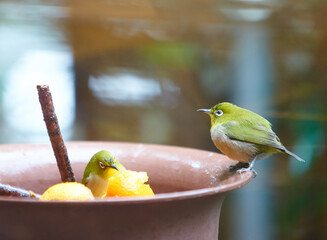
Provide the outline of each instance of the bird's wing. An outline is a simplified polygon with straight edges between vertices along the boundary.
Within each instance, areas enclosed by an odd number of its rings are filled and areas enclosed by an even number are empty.
[[[253,124],[249,124],[244,126],[237,124],[234,122],[231,123],[229,122],[223,124],[225,133],[231,140],[235,140],[245,142],[271,147],[279,150],[285,153],[286,149],[279,140],[277,136],[271,129],[266,127],[262,125],[253,126]]]

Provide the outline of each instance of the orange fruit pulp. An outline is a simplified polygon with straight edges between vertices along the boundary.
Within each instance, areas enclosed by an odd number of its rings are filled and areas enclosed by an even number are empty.
[[[153,197],[155,196],[150,186],[145,183],[149,180],[146,172],[139,172],[128,170],[122,172],[118,172],[108,179],[109,180],[106,197]]]

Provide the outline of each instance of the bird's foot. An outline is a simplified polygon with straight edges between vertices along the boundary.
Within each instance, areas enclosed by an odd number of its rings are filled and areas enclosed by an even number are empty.
[[[258,175],[256,171],[251,167],[247,167],[249,168],[242,168],[237,170],[236,172],[242,174],[240,173],[247,172],[248,172],[252,170],[253,174],[253,178],[254,178]]]
[[[229,171],[234,172],[243,168],[248,168],[250,166],[249,163],[245,162],[238,162],[237,164],[231,165],[228,167]]]

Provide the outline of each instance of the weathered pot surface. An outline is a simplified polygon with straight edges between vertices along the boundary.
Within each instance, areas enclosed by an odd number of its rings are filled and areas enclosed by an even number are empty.
[[[53,201],[45,202],[34,200],[0,197],[0,239],[115,239],[119,240],[130,239],[217,239],[220,210],[226,192],[241,187],[252,179],[252,173],[232,174],[228,171],[228,166],[237,163],[220,154],[201,150],[179,147],[131,143],[107,142],[69,142],[67,146],[69,156],[77,181],[80,182],[86,165],[93,154],[100,150],[107,150],[112,152],[128,169],[147,172],[149,177],[149,183],[156,194],[156,198],[118,198],[92,201],[64,202]],[[59,173],[53,153],[49,144],[10,144],[0,146],[0,183],[28,189],[41,194],[50,186],[61,181]]]

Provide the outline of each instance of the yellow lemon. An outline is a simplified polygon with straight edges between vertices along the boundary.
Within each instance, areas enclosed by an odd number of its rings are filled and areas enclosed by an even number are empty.
[[[60,183],[52,186],[45,191],[41,197],[40,200],[58,200],[62,201],[71,200],[93,200],[94,198],[93,194],[92,194],[91,190],[84,185],[80,183],[74,182],[67,182],[65,183]]]

